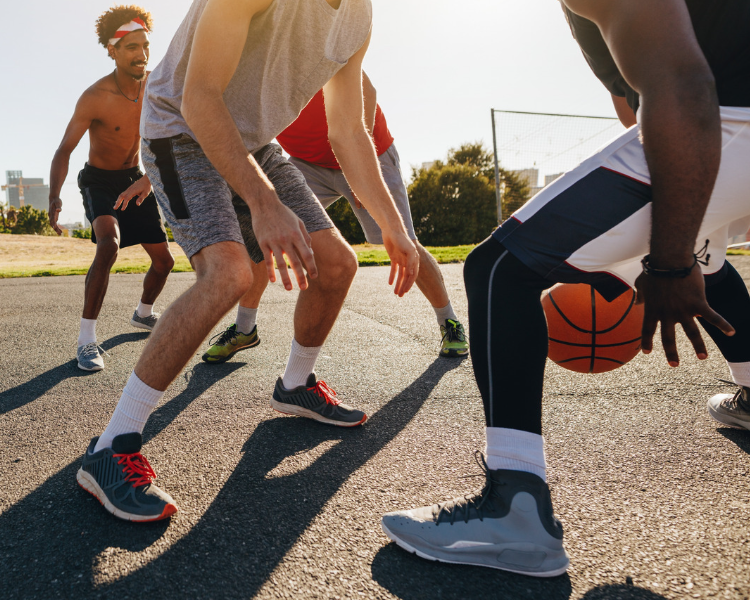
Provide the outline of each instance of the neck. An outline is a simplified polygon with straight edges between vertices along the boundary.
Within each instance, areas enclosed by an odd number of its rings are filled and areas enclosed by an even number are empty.
[[[137,81],[129,75],[122,72],[119,67],[115,69],[115,75],[117,83],[122,91],[130,96],[135,97],[139,92],[142,82]]]

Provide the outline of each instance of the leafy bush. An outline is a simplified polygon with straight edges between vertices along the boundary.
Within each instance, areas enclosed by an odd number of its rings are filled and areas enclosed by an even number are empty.
[[[80,229],[76,229],[72,231],[72,237],[82,239],[91,239],[92,234],[92,230],[89,226],[89,228]]]
[[[17,221],[11,232],[16,234],[56,235],[49,224],[49,218],[46,210],[39,210],[29,205],[25,205],[18,210]]]
[[[339,230],[346,241],[352,245],[365,243],[366,240],[363,231],[346,198],[342,197],[328,207],[327,211],[329,216]]]

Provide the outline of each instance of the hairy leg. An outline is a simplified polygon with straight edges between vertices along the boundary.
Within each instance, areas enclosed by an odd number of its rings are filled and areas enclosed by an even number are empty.
[[[149,255],[151,259],[151,265],[144,279],[143,286],[143,293],[140,301],[144,304],[153,305],[155,301],[163,289],[169,275],[174,265],[174,259],[171,253],[167,242],[152,244],[142,244],[142,246]]]
[[[114,264],[118,255],[120,239],[119,227],[116,219],[108,214],[96,218],[92,224],[93,229],[97,240],[95,257],[87,273],[85,281],[84,304],[82,317],[86,319],[97,319],[108,287],[110,270]]]
[[[170,305],[160,318],[158,327],[153,332],[135,368],[137,377],[150,387],[160,391],[165,390],[187,363],[200,345],[222,317],[236,304],[252,283],[251,262],[244,245],[233,242],[222,242],[205,248],[192,257],[191,262],[196,272],[197,282]]]
[[[252,270],[253,282],[249,289],[242,297],[239,302],[240,306],[248,308],[257,309],[263,294],[269,282],[267,270],[264,262],[252,263]]]
[[[311,234],[313,249],[318,270],[318,278],[309,280],[309,288],[301,292],[296,307],[294,318],[295,339],[302,347],[317,347],[322,345],[336,320],[357,270],[357,260],[356,255],[337,230],[333,228],[319,231]]]

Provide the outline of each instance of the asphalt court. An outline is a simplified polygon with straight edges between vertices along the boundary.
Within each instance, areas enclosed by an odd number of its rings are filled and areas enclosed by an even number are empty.
[[[0,432],[0,598],[232,598],[577,599],[750,598],[750,433],[717,426],[705,413],[706,398],[732,389],[716,380],[729,374],[714,345],[706,362],[693,358],[683,335],[680,339],[683,367],[670,369],[659,352],[637,358],[621,369],[595,377],[572,373],[553,365],[547,369],[544,416],[549,481],[556,513],[563,524],[572,567],[565,576],[544,581],[482,568],[435,564],[410,555],[390,543],[380,530],[379,517],[389,510],[419,506],[466,493],[482,484],[472,454],[483,446],[484,420],[470,361],[437,358],[439,336],[433,312],[416,288],[400,300],[387,287],[388,268],[362,268],[318,363],[317,372],[345,400],[371,415],[365,426],[347,431],[275,413],[268,405],[275,381],[283,369],[291,341],[295,294],[273,284],[265,295],[258,317],[261,344],[220,365],[203,365],[199,351],[168,391],[146,426],[144,452],[159,476],[156,482],[174,496],[181,510],[171,521],[140,525],[117,521],[76,485],[74,472],[90,438],[104,428],[148,335],[128,325],[140,293],[143,275],[113,275],[98,326],[98,339],[108,354],[104,372],[88,374],[76,369],[74,357],[83,290],[83,276],[0,280]],[[466,303],[460,265],[441,266],[458,316],[466,322]],[[159,311],[191,285],[194,274],[172,274],[155,310]],[[750,281],[750,257],[732,257],[746,281]]]

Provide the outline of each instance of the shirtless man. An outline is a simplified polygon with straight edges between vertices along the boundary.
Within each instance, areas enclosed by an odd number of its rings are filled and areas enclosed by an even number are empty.
[[[63,233],[57,222],[62,206],[60,192],[68,172],[70,155],[85,133],[89,132],[90,148],[88,161],[77,177],[86,215],[92,226],[92,242],[96,243],[96,254],[85,280],[85,291],[77,354],[79,369],[98,372],[104,368],[96,337],[96,322],[107,290],[110,270],[117,258],[119,248],[140,244],[150,256],[152,263],[144,279],[142,297],[129,323],[135,327],[151,331],[159,318],[153,311],[153,304],[163,288],[174,263],[168,244],[166,234],[149,181],[139,169],[140,149],[139,127],[143,94],[148,73],[150,14],[138,7],[114,7],[100,16],[97,22],[97,35],[116,65],[114,72],[102,78],[84,92],[80,99],[51,165],[49,207],[50,224],[58,234]]]
[[[278,411],[342,427],[355,427],[365,422],[367,414],[341,403],[334,391],[314,374],[315,361],[342,307],[357,268],[356,256],[340,235],[300,173],[271,141],[286,128],[318,90],[324,86],[331,144],[354,192],[378,222],[392,263],[390,281],[399,297],[408,291],[418,275],[419,257],[380,173],[373,143],[363,124],[362,62],[369,43],[373,15],[370,0],[194,0],[165,55],[149,79],[141,125],[144,164],[165,218],[196,272],[196,283],[168,307],[140,357],[104,432],[91,440],[77,475],[78,484],[98,498],[107,511],[126,520],[145,521],[167,518],[178,510],[174,499],[152,483],[154,473],[140,452],[144,424],[168,387],[222,316],[236,304],[252,283],[251,263],[264,262],[270,280],[275,281],[274,258],[286,289],[293,289],[287,259],[300,290],[294,317],[294,339],[284,376],[278,379],[269,404]]]

